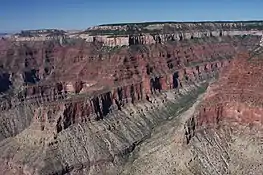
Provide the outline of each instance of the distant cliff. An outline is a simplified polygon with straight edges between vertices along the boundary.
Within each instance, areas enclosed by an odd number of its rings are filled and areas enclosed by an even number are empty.
[[[146,44],[161,43],[169,41],[174,41],[178,40],[199,38],[206,37],[218,36],[229,35],[243,35],[252,34],[261,35],[259,31],[263,29],[263,21],[247,21],[243,22],[238,22],[175,22],[158,22],[138,23],[116,24],[110,24],[90,27],[79,36],[89,42],[99,41],[103,43],[107,46],[130,45]]]
[[[91,27],[84,31],[74,32],[52,29],[33,30],[23,31],[20,33],[13,36],[12,39],[16,41],[36,41],[59,40],[64,40],[68,38],[78,38],[86,40],[88,42],[97,42],[101,43],[105,46],[115,47],[116,46],[124,46],[146,44],[163,43],[169,41],[178,41],[186,39],[193,39],[197,38],[233,35],[246,35],[250,34],[255,35],[262,35],[263,25],[263,21],[239,21],[237,22],[158,22],[138,23],[116,24],[110,24],[102,25]]]

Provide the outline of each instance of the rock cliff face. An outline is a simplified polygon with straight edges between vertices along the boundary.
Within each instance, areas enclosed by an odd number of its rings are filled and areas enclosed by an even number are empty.
[[[262,124],[260,115],[261,109],[253,106],[246,106],[246,102],[253,98],[255,103],[260,104],[260,95],[251,93],[251,90],[260,90],[260,75],[261,64],[260,59],[251,59],[251,63],[246,61],[248,51],[256,52],[262,36],[246,31],[234,35],[214,34],[204,37],[199,37],[183,36],[176,41],[173,34],[160,34],[150,35],[155,42],[149,42],[148,34],[136,35],[129,35],[129,46],[108,49],[101,41],[96,40],[89,42],[78,39],[68,40],[62,44],[56,40],[41,42],[24,42],[9,40],[0,40],[0,88],[1,92],[0,117],[1,122],[0,129],[0,170],[6,174],[118,174],[126,172],[125,164],[128,160],[130,153],[154,132],[154,128],[164,122],[171,120],[186,110],[193,104],[200,94],[204,93],[209,83],[217,79],[218,74],[222,74],[217,84],[210,85],[207,93],[198,113],[186,120],[185,129],[182,139],[185,145],[199,145],[195,140],[201,129],[216,126],[227,119],[241,126],[247,122],[249,126]],[[188,164],[195,168],[203,165],[193,161],[196,165]],[[182,25],[188,31],[193,29],[188,26]],[[241,23],[231,27],[239,28]],[[203,171],[212,173],[209,168]],[[217,28],[211,25],[211,31]],[[245,54],[239,56],[240,51]],[[121,30],[117,26],[116,31]]]
[[[256,56],[251,58],[251,55],[245,53],[237,55],[235,59],[231,63],[228,69],[223,72],[218,82],[212,85],[207,92],[207,94],[201,107],[199,117],[197,117],[198,121],[197,120],[198,126],[215,125],[219,124],[221,121],[225,121],[230,124],[234,124],[247,126],[254,127],[260,127],[262,124],[262,118],[261,107],[262,101],[261,94],[262,84],[260,80],[262,75],[261,76],[262,63],[261,59],[261,55]]]
[[[175,22],[157,23],[119,24],[103,25],[99,26],[91,27],[84,31],[75,32],[58,30],[54,29],[33,30],[23,31],[20,33],[10,37],[12,40],[20,42],[47,41],[56,40],[61,43],[65,43],[67,40],[79,38],[83,39],[87,42],[91,43],[95,42],[99,42],[106,46],[111,47],[115,47],[133,45],[153,44],[158,43],[164,43],[168,41],[180,41],[184,40],[202,38],[224,36],[260,35],[262,35],[263,23],[262,21],[247,21],[243,22],[193,22],[185,23]]]
[[[255,57],[255,54],[242,53],[237,55],[231,64],[220,73],[219,80],[211,84],[204,95],[199,97],[196,103],[178,118],[174,118],[162,125],[156,128],[151,137],[141,144],[138,148],[134,150],[127,163],[123,172],[124,175],[159,174],[250,174],[261,174],[262,170],[262,108],[260,90],[261,92],[261,83],[257,80],[261,79],[262,59],[262,54]]]
[[[108,46],[113,47],[117,46],[138,45],[150,44],[163,43],[170,41],[171,42],[175,41],[190,40],[194,40],[200,38],[220,37],[225,36],[232,36],[253,35],[262,36],[262,32],[257,30],[251,31],[250,29],[249,31],[243,30],[229,30],[225,31],[221,30],[210,31],[212,30],[202,31],[187,31],[189,30],[179,32],[177,29],[176,32],[163,34],[163,32],[159,33],[139,33],[133,32],[129,34],[123,36],[113,35],[90,35],[86,34],[86,35],[82,34],[78,36],[84,39],[88,42],[92,42],[97,41],[103,43],[104,46]]]
[[[243,53],[236,56],[236,57],[227,69],[221,75],[218,81],[209,87],[209,88],[195,116],[188,120],[188,124],[186,128],[186,142],[191,145],[195,157],[189,165],[195,175],[196,172],[203,174],[260,174],[262,171],[262,126],[263,122],[262,109],[262,97],[261,99],[262,83],[259,81],[262,76],[261,72],[262,68],[262,55],[257,55],[252,57],[252,54]],[[202,168],[208,164],[213,165],[213,168]]]
[[[79,35],[82,38],[89,42],[93,42],[95,40],[102,42],[106,46],[138,45],[147,44],[163,43],[169,41],[180,41],[190,39],[213,37],[223,36],[246,35],[250,34],[257,35],[262,35],[262,21],[251,21],[249,22],[210,22],[200,23],[196,22],[182,23],[178,22],[156,23],[126,24],[120,24],[104,25],[92,27],[88,29],[83,33]]]

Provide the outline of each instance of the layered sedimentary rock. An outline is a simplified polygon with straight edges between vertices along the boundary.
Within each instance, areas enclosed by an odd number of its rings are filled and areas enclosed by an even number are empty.
[[[14,35],[12,35],[8,38],[11,40],[13,40],[19,42],[32,41],[30,42],[39,41],[44,41],[57,40],[61,42],[67,37],[65,33],[66,33],[65,31],[54,29],[44,29],[42,30],[34,30],[20,31],[22,32]]]
[[[69,40],[63,44],[56,40],[41,42],[17,42],[6,40],[0,40],[1,52],[0,58],[1,64],[0,71],[1,91],[1,126],[0,141],[1,162],[0,169],[6,174],[120,174],[129,155],[138,145],[151,135],[153,128],[163,122],[175,117],[192,105],[200,94],[204,92],[209,82],[216,79],[219,72],[226,69],[230,65],[235,68],[234,72],[242,71],[246,72],[246,62],[242,62],[237,53],[255,49],[260,43],[261,35],[244,35],[245,31],[234,36],[221,34],[205,37],[173,40],[170,35],[151,35],[158,42],[148,43],[143,37],[148,35],[139,35],[142,39],[130,35],[129,42],[135,43],[128,46],[107,50],[101,41],[96,40],[89,42],[77,39]],[[205,127],[207,123],[218,123],[220,116],[233,114],[229,111],[224,113],[222,108],[205,107],[204,111],[187,121],[185,137],[185,144],[191,144],[198,127]],[[205,98],[219,105],[218,98],[225,100],[235,93],[222,91],[221,94]],[[224,76],[219,80],[220,86],[231,80]],[[207,111],[215,111],[219,116],[214,117]],[[255,118],[260,111],[255,110],[254,119]],[[212,85],[207,92],[213,91]],[[239,57],[232,63],[233,57]],[[233,82],[238,77],[233,76]],[[236,88],[240,88],[237,83]],[[238,89],[237,93],[242,92]]]
[[[164,43],[170,41],[170,42],[175,41],[190,40],[194,40],[200,38],[218,37],[221,36],[232,36],[253,35],[262,36],[262,32],[257,30],[251,31],[241,30],[231,31],[233,30],[227,31],[218,30],[216,31],[186,31],[171,33],[162,34],[154,33],[139,33],[131,34],[123,36],[109,35],[80,35],[79,37],[84,39],[88,42],[92,42],[97,41],[103,43],[104,46],[108,46],[113,47],[117,46],[138,45],[149,44]]]
[[[111,109],[121,109],[124,103],[134,103],[139,100],[147,98],[152,94],[163,91],[184,86],[185,83],[194,82],[197,80],[205,79],[214,73],[221,67],[227,66],[231,58],[236,53],[235,49],[245,47],[246,40],[251,40],[239,38],[227,38],[221,38],[221,43],[216,43],[218,39],[207,40],[205,44],[203,40],[198,43],[185,42],[174,44],[148,46],[120,50],[118,55],[109,53],[104,55],[101,59],[93,59],[97,55],[86,57],[90,54],[90,50],[85,49],[85,44],[77,45],[81,50],[76,52],[76,48],[64,47],[52,45],[48,45],[50,50],[41,51],[40,53],[29,51],[25,53],[25,64],[13,72],[8,72],[8,74],[23,78],[22,80],[26,86],[23,86],[12,100],[7,99],[2,102],[2,109],[7,110],[25,103],[39,105],[59,101],[77,101],[85,99],[88,100],[87,104],[90,108],[89,113],[96,113],[97,118],[101,118],[107,114]],[[234,41],[243,40],[243,45],[236,45]],[[260,38],[256,37],[252,37],[256,43]],[[12,65],[5,65],[6,69]],[[45,58],[41,61],[41,56]],[[19,80],[14,79],[14,82]]]
[[[118,46],[139,45],[148,44],[163,43],[169,41],[180,41],[184,40],[202,38],[223,36],[262,35],[262,29],[263,24],[262,21],[247,21],[243,22],[192,22],[186,23],[174,22],[158,23],[120,24],[113,24],[91,27],[84,31],[65,31],[53,29],[33,30],[23,31],[17,34],[10,37],[10,39],[21,42],[36,41],[45,41],[56,40],[65,44],[66,40],[80,38],[90,43],[95,42],[100,42],[105,46],[114,47]]]
[[[261,108],[262,100],[261,96],[262,84],[260,80],[262,76],[261,71],[262,67],[262,63],[261,59],[262,55],[256,55],[253,57],[251,57],[252,54],[245,53],[241,54],[238,54],[235,59],[231,63],[229,68],[224,71],[218,81],[218,82],[210,86],[200,109],[200,111],[197,122],[199,126],[214,126],[218,124],[222,121],[230,122],[228,124],[234,124],[260,128],[262,124]]]
[[[249,22],[238,22],[234,23],[230,22],[212,22],[200,23],[196,22],[182,23],[177,22],[177,23],[170,22],[164,23],[156,23],[128,24],[124,24],[104,25],[92,27],[87,30],[78,36],[84,39],[89,42],[93,42],[95,40],[102,42],[106,46],[138,45],[147,44],[163,43],[169,41],[180,41],[190,39],[213,37],[223,36],[246,35],[250,34],[255,35],[262,35],[262,21],[251,21]]]
[[[218,82],[210,86],[205,96],[203,101],[194,117],[189,120],[186,129],[186,142],[191,145],[195,157],[189,165],[192,169],[193,174],[197,173],[204,174],[261,174],[263,166],[262,163],[262,138],[263,134],[262,129],[263,118],[262,113],[262,99],[261,95],[262,89],[262,84],[260,80],[262,79],[262,54],[256,55],[246,53],[238,54],[230,65],[221,75]],[[214,168],[203,168],[208,165],[212,165]]]
[[[144,142],[137,148],[133,152],[124,168],[123,175],[170,174],[219,174],[261,174],[262,170],[262,135],[263,137],[262,127],[261,84],[259,80],[262,76],[260,72],[262,68],[262,54],[257,56],[255,54],[241,53],[236,56],[233,62],[220,73],[219,77],[219,81],[212,83],[204,95],[199,97],[196,103],[178,118],[174,118],[164,124],[157,127],[151,137]]]

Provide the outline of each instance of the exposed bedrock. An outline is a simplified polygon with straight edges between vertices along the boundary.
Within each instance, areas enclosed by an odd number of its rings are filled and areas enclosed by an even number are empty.
[[[115,47],[115,46],[132,45],[153,44],[158,43],[163,43],[173,41],[194,40],[198,38],[207,38],[214,37],[231,36],[254,35],[262,35],[262,22],[248,23],[244,22],[232,24],[228,23],[216,23],[191,23],[187,24],[181,23],[172,23],[160,24],[156,23],[150,24],[151,23],[139,24],[133,24],[113,25],[115,26],[108,25],[98,26],[92,27],[83,33],[79,35],[80,38],[84,38],[87,42],[91,42],[98,41],[102,43],[106,46]]]
[[[229,121],[230,123],[247,126],[262,126],[262,106],[263,102],[261,96],[262,83],[259,81],[262,76],[260,72],[262,65],[261,56],[256,57],[252,58],[247,54],[239,54],[222,74],[220,78],[217,83],[213,84],[208,90],[205,99],[200,108],[199,117],[197,117],[198,121],[198,125],[202,126],[218,124],[221,121]]]
[[[157,95],[162,93],[173,89],[178,90],[186,86],[207,80],[216,76],[219,70],[220,66],[216,67],[210,65],[222,65],[223,62],[217,62],[213,63],[208,63],[209,67],[205,72],[196,73],[195,77],[192,73],[197,72],[196,67],[192,68],[188,68],[188,75],[184,69],[181,75],[177,72],[167,77],[161,77],[149,78],[148,81],[143,82],[115,88],[110,91],[106,92],[90,98],[84,95],[70,97],[69,99],[61,99],[55,103],[55,100],[51,103],[46,103],[35,110],[35,119],[38,124],[34,126],[42,131],[46,130],[50,130],[54,133],[58,133],[72,125],[78,123],[86,122],[92,120],[97,120],[104,119],[116,111],[120,111],[124,110],[127,105],[131,104],[135,104],[143,100],[146,100],[151,103],[155,103],[151,96]],[[227,66],[228,61],[223,65]],[[186,81],[185,76],[189,76]],[[214,67],[213,69],[210,67]]]
[[[201,39],[197,39],[194,41],[182,41],[178,43],[174,42],[162,44],[145,45],[141,46],[120,48],[119,51],[109,53],[95,50],[101,50],[100,46],[79,41],[70,45],[61,46],[54,42],[34,42],[30,43],[16,44],[5,41],[2,43],[6,48],[1,49],[1,67],[10,78],[9,79],[16,89],[22,85],[42,84],[50,79],[48,83],[52,83],[52,81],[61,82],[67,81],[77,77],[85,84],[89,84],[96,79],[102,79],[106,81],[112,81],[112,78],[116,81],[120,82],[124,79],[135,78],[139,78],[138,76],[148,63],[152,73],[161,71],[159,67],[164,65],[167,70],[174,69],[178,69],[186,65],[204,61],[208,61],[222,57],[227,58],[235,55],[235,48],[247,48],[256,44],[260,41],[261,37],[257,36],[247,36],[243,38],[240,36],[226,36],[222,37],[216,37]],[[75,86],[75,82],[71,82],[71,86]],[[110,78],[109,75],[114,75]]]
[[[40,82],[35,85],[29,85],[22,87],[16,95],[8,94],[2,98],[0,108],[2,112],[1,114],[2,118],[7,125],[3,125],[2,138],[14,136],[24,130],[29,124],[33,117],[32,110],[35,114],[34,119],[40,123],[34,127],[40,130],[50,130],[56,134],[74,124],[85,122],[95,119],[99,120],[104,118],[115,110],[121,111],[128,104],[134,104],[145,99],[152,103],[151,96],[157,94],[173,89],[183,88],[185,85],[204,80],[214,76],[220,68],[229,64],[229,57],[235,53],[231,44],[223,43],[217,47],[208,45],[194,46],[192,59],[183,63],[192,46],[181,46],[173,48],[174,52],[170,54],[163,52],[161,55],[161,48],[157,48],[158,52],[148,56],[143,52],[136,55],[131,60],[125,58],[123,61],[127,67],[109,67],[109,70],[118,70],[128,71],[130,66],[138,63],[139,67],[133,70],[139,72],[140,78],[136,80],[132,78],[122,77],[123,73],[117,74],[118,80],[117,84],[109,88],[98,90],[105,85],[93,80],[85,80],[84,77],[89,77],[93,72],[95,73],[94,69],[90,69],[90,74],[83,75],[83,70],[78,74],[82,75],[81,79],[73,81],[64,81],[62,74],[56,79],[51,82],[46,82],[40,78]],[[60,54],[52,43],[43,46],[38,44],[31,47],[47,47],[47,50],[42,52],[46,58],[50,58],[48,63],[52,63],[51,59],[58,58]],[[27,48],[24,54],[33,58],[27,66],[32,65],[31,70],[37,70],[36,66],[41,63],[37,55],[41,54],[35,50],[31,52]],[[220,56],[212,58],[209,56],[211,49]],[[52,117],[59,110],[64,111],[60,117]],[[16,76],[14,72],[10,80],[16,84],[19,80],[15,80]],[[16,111],[24,111],[21,116],[28,112],[25,117],[19,117],[19,112],[12,114]],[[4,69],[12,67],[12,63],[4,63]],[[157,59],[162,60],[170,59],[169,62],[164,61],[164,65],[160,64]],[[41,77],[39,72],[35,77],[33,76],[31,84],[35,81],[37,77]],[[19,75],[19,69],[10,69]],[[202,58],[206,53],[208,60],[202,60]],[[46,56],[49,54],[59,55],[55,57]],[[102,64],[107,68],[107,64]],[[100,87],[95,85],[100,83]],[[201,61],[196,62],[197,58]],[[175,66],[174,62],[179,64]],[[73,64],[74,69],[77,66]],[[24,70],[20,72],[23,75]],[[41,112],[38,115],[36,111]],[[167,49],[166,52],[171,52]],[[185,66],[186,62],[189,65]],[[103,66],[100,71],[103,71]]]
[[[148,34],[130,35],[129,38],[129,45],[155,44],[159,43],[159,44],[167,42],[187,40],[190,39],[206,38],[211,37],[220,37],[225,36],[230,34],[231,35],[231,33],[229,33],[221,31],[209,31],[205,32],[196,32],[190,33],[186,32],[167,34],[151,34],[153,35]],[[237,33],[237,35],[247,34],[248,33],[244,31],[244,32]],[[234,33],[232,34],[233,36],[234,34]]]
[[[47,77],[43,76],[41,72],[42,67],[33,69],[34,65],[31,70],[26,81],[29,84],[19,89],[19,92],[12,102],[12,106],[16,106],[22,103],[39,104],[62,100],[73,94],[92,94],[99,89],[102,91],[108,91],[107,88],[114,87],[120,91],[124,91],[123,98],[127,96],[129,101],[135,101],[142,98],[142,93],[149,94],[156,91],[169,88],[180,85],[180,80],[184,79],[187,81],[191,81],[197,78],[205,78],[205,72],[222,67],[236,53],[236,49],[243,49],[250,46],[246,46],[247,42],[257,43],[260,38],[254,37],[242,40],[244,44],[235,46],[235,39],[239,42],[240,38],[233,38],[233,41],[229,40],[231,38],[221,38],[224,42],[216,44],[212,41],[208,40],[206,44],[202,43],[191,44],[191,43],[179,45],[167,45],[167,48],[160,45],[155,45],[148,48],[140,47],[138,52],[129,57],[116,55],[104,60],[91,60],[90,64],[86,64],[84,58],[77,56],[80,60],[71,64],[66,63],[66,61],[71,62],[70,55],[75,54],[75,50],[69,49],[65,51],[69,52],[63,56],[61,52],[53,49],[53,59],[62,59],[54,62],[52,68],[56,65],[57,69],[53,70],[53,74]],[[16,74],[14,72],[10,82],[17,84]],[[178,82],[173,81],[176,72],[178,72]],[[59,69],[62,63],[67,71],[61,71],[64,69]],[[115,64],[120,59],[122,64]],[[143,92],[139,92],[141,87],[143,86]],[[125,88],[123,84],[128,84]],[[35,71],[31,74],[33,70],[40,70]],[[73,76],[78,77],[76,80]]]
[[[210,125],[217,126],[228,118],[232,120],[234,115],[237,123],[246,123],[245,121],[257,121],[261,109],[248,105],[241,100],[249,101],[253,97],[260,105],[260,92],[252,97],[250,90],[256,91],[261,81],[259,74],[261,67],[260,62],[246,64],[244,55],[231,62],[233,56],[240,51],[246,51],[253,48],[260,41],[260,37],[256,36],[241,37],[235,36],[223,36],[221,37],[209,37],[205,39],[158,44],[125,47],[109,52],[105,52],[99,43],[76,42],[61,46],[51,42],[20,45],[12,45],[14,52],[5,53],[0,61],[3,61],[3,72],[8,72],[12,87],[2,95],[0,107],[1,111],[0,160],[0,171],[6,174],[39,174],[44,175],[67,174],[109,174],[116,175],[122,172],[131,152],[152,134],[154,128],[164,122],[171,120],[189,108],[196,100],[199,95],[205,92],[208,84],[213,80],[217,79],[218,73],[223,72],[219,82],[210,86],[203,102],[199,107],[200,111],[186,122],[182,135],[183,144],[188,147],[195,146],[194,142],[202,132],[198,131]],[[226,168],[218,170],[207,169],[203,174],[227,172]],[[192,161],[195,167],[203,165]],[[197,159],[201,161],[209,159]],[[253,79],[249,78],[252,74]]]
[[[28,106],[20,106],[16,108],[15,109],[2,112],[1,111],[0,123],[1,121],[0,129],[1,133],[0,134],[0,140],[2,140],[9,137],[12,137],[20,133],[26,128],[29,126],[32,120],[34,113],[34,111],[32,107]]]
[[[41,120],[46,127],[41,131],[37,126],[41,125],[36,117],[28,128],[15,137],[9,139],[1,143],[1,170],[10,174],[64,174],[68,173],[73,174],[116,174],[120,173],[129,153],[141,142],[150,136],[153,128],[161,122],[172,118],[182,111],[186,110],[195,100],[199,94],[205,91],[207,85],[202,84],[189,85],[182,88],[177,93],[167,92],[152,98],[153,103],[142,101],[135,104],[137,105],[128,105],[121,111],[115,111],[102,120],[90,122],[80,122],[74,125],[69,125],[76,112],[73,108],[63,104],[61,108],[49,108],[49,111],[37,110],[35,116],[43,114],[52,116],[49,121]],[[62,129],[57,133],[55,129]],[[60,127],[56,126],[60,123]]]
[[[239,174],[243,175],[250,174],[261,174],[263,167],[262,163],[263,159],[262,136],[263,138],[262,125],[262,99],[260,91],[262,85],[257,80],[262,78],[260,71],[262,68],[262,55],[251,59],[248,54],[239,54],[230,65],[221,74],[218,82],[211,84],[205,94],[201,102],[195,104],[188,110],[177,118],[156,127],[152,137],[145,141],[133,151],[122,173],[124,175],[171,174],[194,175],[198,174],[205,175]],[[256,81],[259,83],[251,83]]]
[[[189,168],[192,169],[192,173],[207,174],[260,174],[263,168],[262,161],[263,154],[262,143],[262,138],[263,134],[262,129],[263,120],[262,97],[262,83],[258,80],[262,79],[261,69],[262,71],[262,55],[252,58],[247,54],[239,54],[230,65],[227,70],[221,74],[219,81],[209,87],[203,101],[196,114],[189,120],[185,126],[185,134],[186,142],[190,145],[194,157],[189,164]],[[210,168],[203,168],[205,167],[212,167]]]
[[[148,22],[142,23],[110,24],[102,24],[104,25],[90,27],[87,31],[93,31],[97,30],[98,32],[103,31],[110,31],[108,30],[117,31],[136,31],[146,29],[148,29],[148,33],[150,31],[161,31],[172,32],[176,30],[177,31],[205,31],[203,30],[209,31],[218,30],[229,31],[233,30],[234,31],[242,30],[246,31],[253,30],[258,30],[262,29],[262,21],[241,21],[237,22],[223,21],[218,22],[214,21],[210,21],[205,22]]]

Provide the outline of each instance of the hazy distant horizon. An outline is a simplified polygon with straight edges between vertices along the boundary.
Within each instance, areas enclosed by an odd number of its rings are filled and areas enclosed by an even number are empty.
[[[185,0],[181,2],[177,2],[173,0],[140,0],[126,1],[116,0],[112,2],[105,0],[88,1],[82,0],[58,0],[54,1],[49,0],[43,1],[28,0],[24,1],[18,0],[2,0],[1,4],[0,19],[1,23],[0,32],[3,33],[18,32],[22,30],[51,29],[49,28],[67,30],[83,30],[89,27],[103,24],[122,23],[157,22],[175,21],[176,22],[211,21],[236,21],[259,20],[263,20],[263,12],[261,8],[263,5],[263,0],[255,0],[251,1],[243,0],[223,0],[219,1],[211,0]]]

